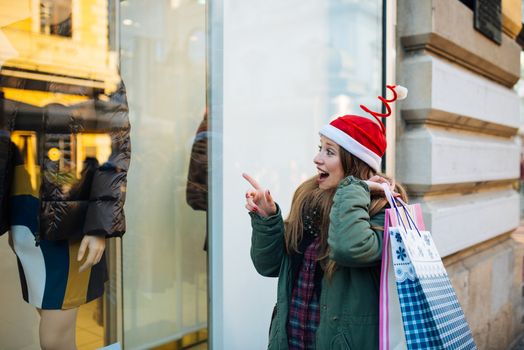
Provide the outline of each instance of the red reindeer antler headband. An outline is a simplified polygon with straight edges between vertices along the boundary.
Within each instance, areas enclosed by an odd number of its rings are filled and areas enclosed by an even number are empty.
[[[385,127],[382,122],[381,118],[389,117],[391,114],[391,108],[389,104],[397,100],[402,100],[406,98],[408,90],[404,87],[399,85],[386,85],[387,88],[393,93],[393,97],[391,99],[387,99],[381,96],[378,96],[378,99],[384,104],[386,109],[386,113],[381,113],[372,111],[367,107],[363,105],[360,105],[361,109],[370,114],[377,120],[380,126],[382,133],[385,134]]]

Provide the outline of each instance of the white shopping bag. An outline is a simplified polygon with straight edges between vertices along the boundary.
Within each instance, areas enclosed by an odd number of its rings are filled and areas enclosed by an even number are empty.
[[[380,350],[427,349],[441,350],[454,349],[473,350],[477,349],[471,332],[439,254],[429,231],[425,231],[420,204],[409,205],[393,198],[388,186],[384,187],[391,208],[386,210],[386,216],[384,228],[384,244],[382,259],[380,299]]]

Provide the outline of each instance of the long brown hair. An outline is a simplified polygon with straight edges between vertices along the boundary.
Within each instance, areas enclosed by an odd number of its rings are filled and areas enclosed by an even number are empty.
[[[285,221],[285,244],[288,254],[300,253],[299,246],[303,233],[303,213],[310,209],[315,209],[319,215],[320,243],[318,257],[325,272],[330,279],[336,268],[335,262],[329,259],[329,247],[327,243],[329,224],[329,216],[336,188],[326,189],[320,189],[317,182],[317,175],[303,182],[297,189],[293,197],[290,213]],[[357,178],[367,180],[377,173],[364,162],[341,147],[339,151],[341,162],[345,177],[352,175]],[[382,196],[376,196],[372,194],[369,210],[370,217],[372,217],[386,206],[387,200]],[[407,200],[406,192],[400,185],[396,184],[395,189],[406,202]],[[383,227],[371,227],[377,230],[383,229]],[[378,175],[388,179],[383,173]]]

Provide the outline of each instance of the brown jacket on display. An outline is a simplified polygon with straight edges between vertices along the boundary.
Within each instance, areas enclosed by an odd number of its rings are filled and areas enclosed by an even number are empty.
[[[208,154],[207,150],[208,140],[208,128],[207,111],[198,128],[192,147],[188,173],[186,192],[186,202],[195,210],[207,211],[208,205]]]
[[[45,239],[52,240],[81,238],[84,234],[110,237],[124,235],[125,227],[124,205],[131,148],[127,100],[124,86],[121,82],[115,91],[107,95],[92,88],[73,87],[63,84],[45,83],[44,88],[32,81],[2,78],[1,88],[23,89],[30,91],[42,91],[80,96],[84,102],[65,105],[54,103],[42,107],[2,97],[0,121],[0,202],[1,206],[0,229],[2,234],[22,216],[17,210],[6,210],[6,205],[12,208],[38,208],[39,215],[35,219],[34,228],[36,240]],[[9,147],[10,139],[15,147]]]

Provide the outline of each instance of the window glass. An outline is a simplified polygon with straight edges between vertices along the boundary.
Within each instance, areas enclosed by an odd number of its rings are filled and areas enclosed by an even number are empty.
[[[120,2],[121,71],[126,83],[132,129],[133,154],[128,186],[126,209],[128,232],[123,242],[124,337],[126,349],[147,348],[173,341],[196,342],[206,339],[207,311],[206,234],[207,200],[207,137],[205,49],[205,3],[194,0],[148,1],[129,0]]]
[[[77,325],[77,345],[80,350],[98,348],[116,339],[111,333],[107,315],[116,309],[102,297],[105,287],[111,290],[115,285],[115,267],[105,270],[105,260],[114,261],[115,239],[107,240],[104,261],[83,275],[75,273],[78,269],[75,252],[84,233],[115,233],[118,219],[114,220],[115,225],[106,231],[97,224],[112,216],[111,209],[101,210],[101,216],[92,203],[107,205],[112,200],[117,203],[125,191],[124,175],[127,169],[128,129],[125,90],[118,71],[115,47],[109,47],[109,0],[0,0],[0,219],[2,231],[8,226],[14,250],[7,245],[8,234],[1,237],[0,257],[1,275],[5,277],[0,295],[1,348],[18,349],[38,349],[38,316],[33,307],[47,309],[80,307]],[[110,196],[108,183],[115,185]],[[24,304],[23,297],[31,304]]]

